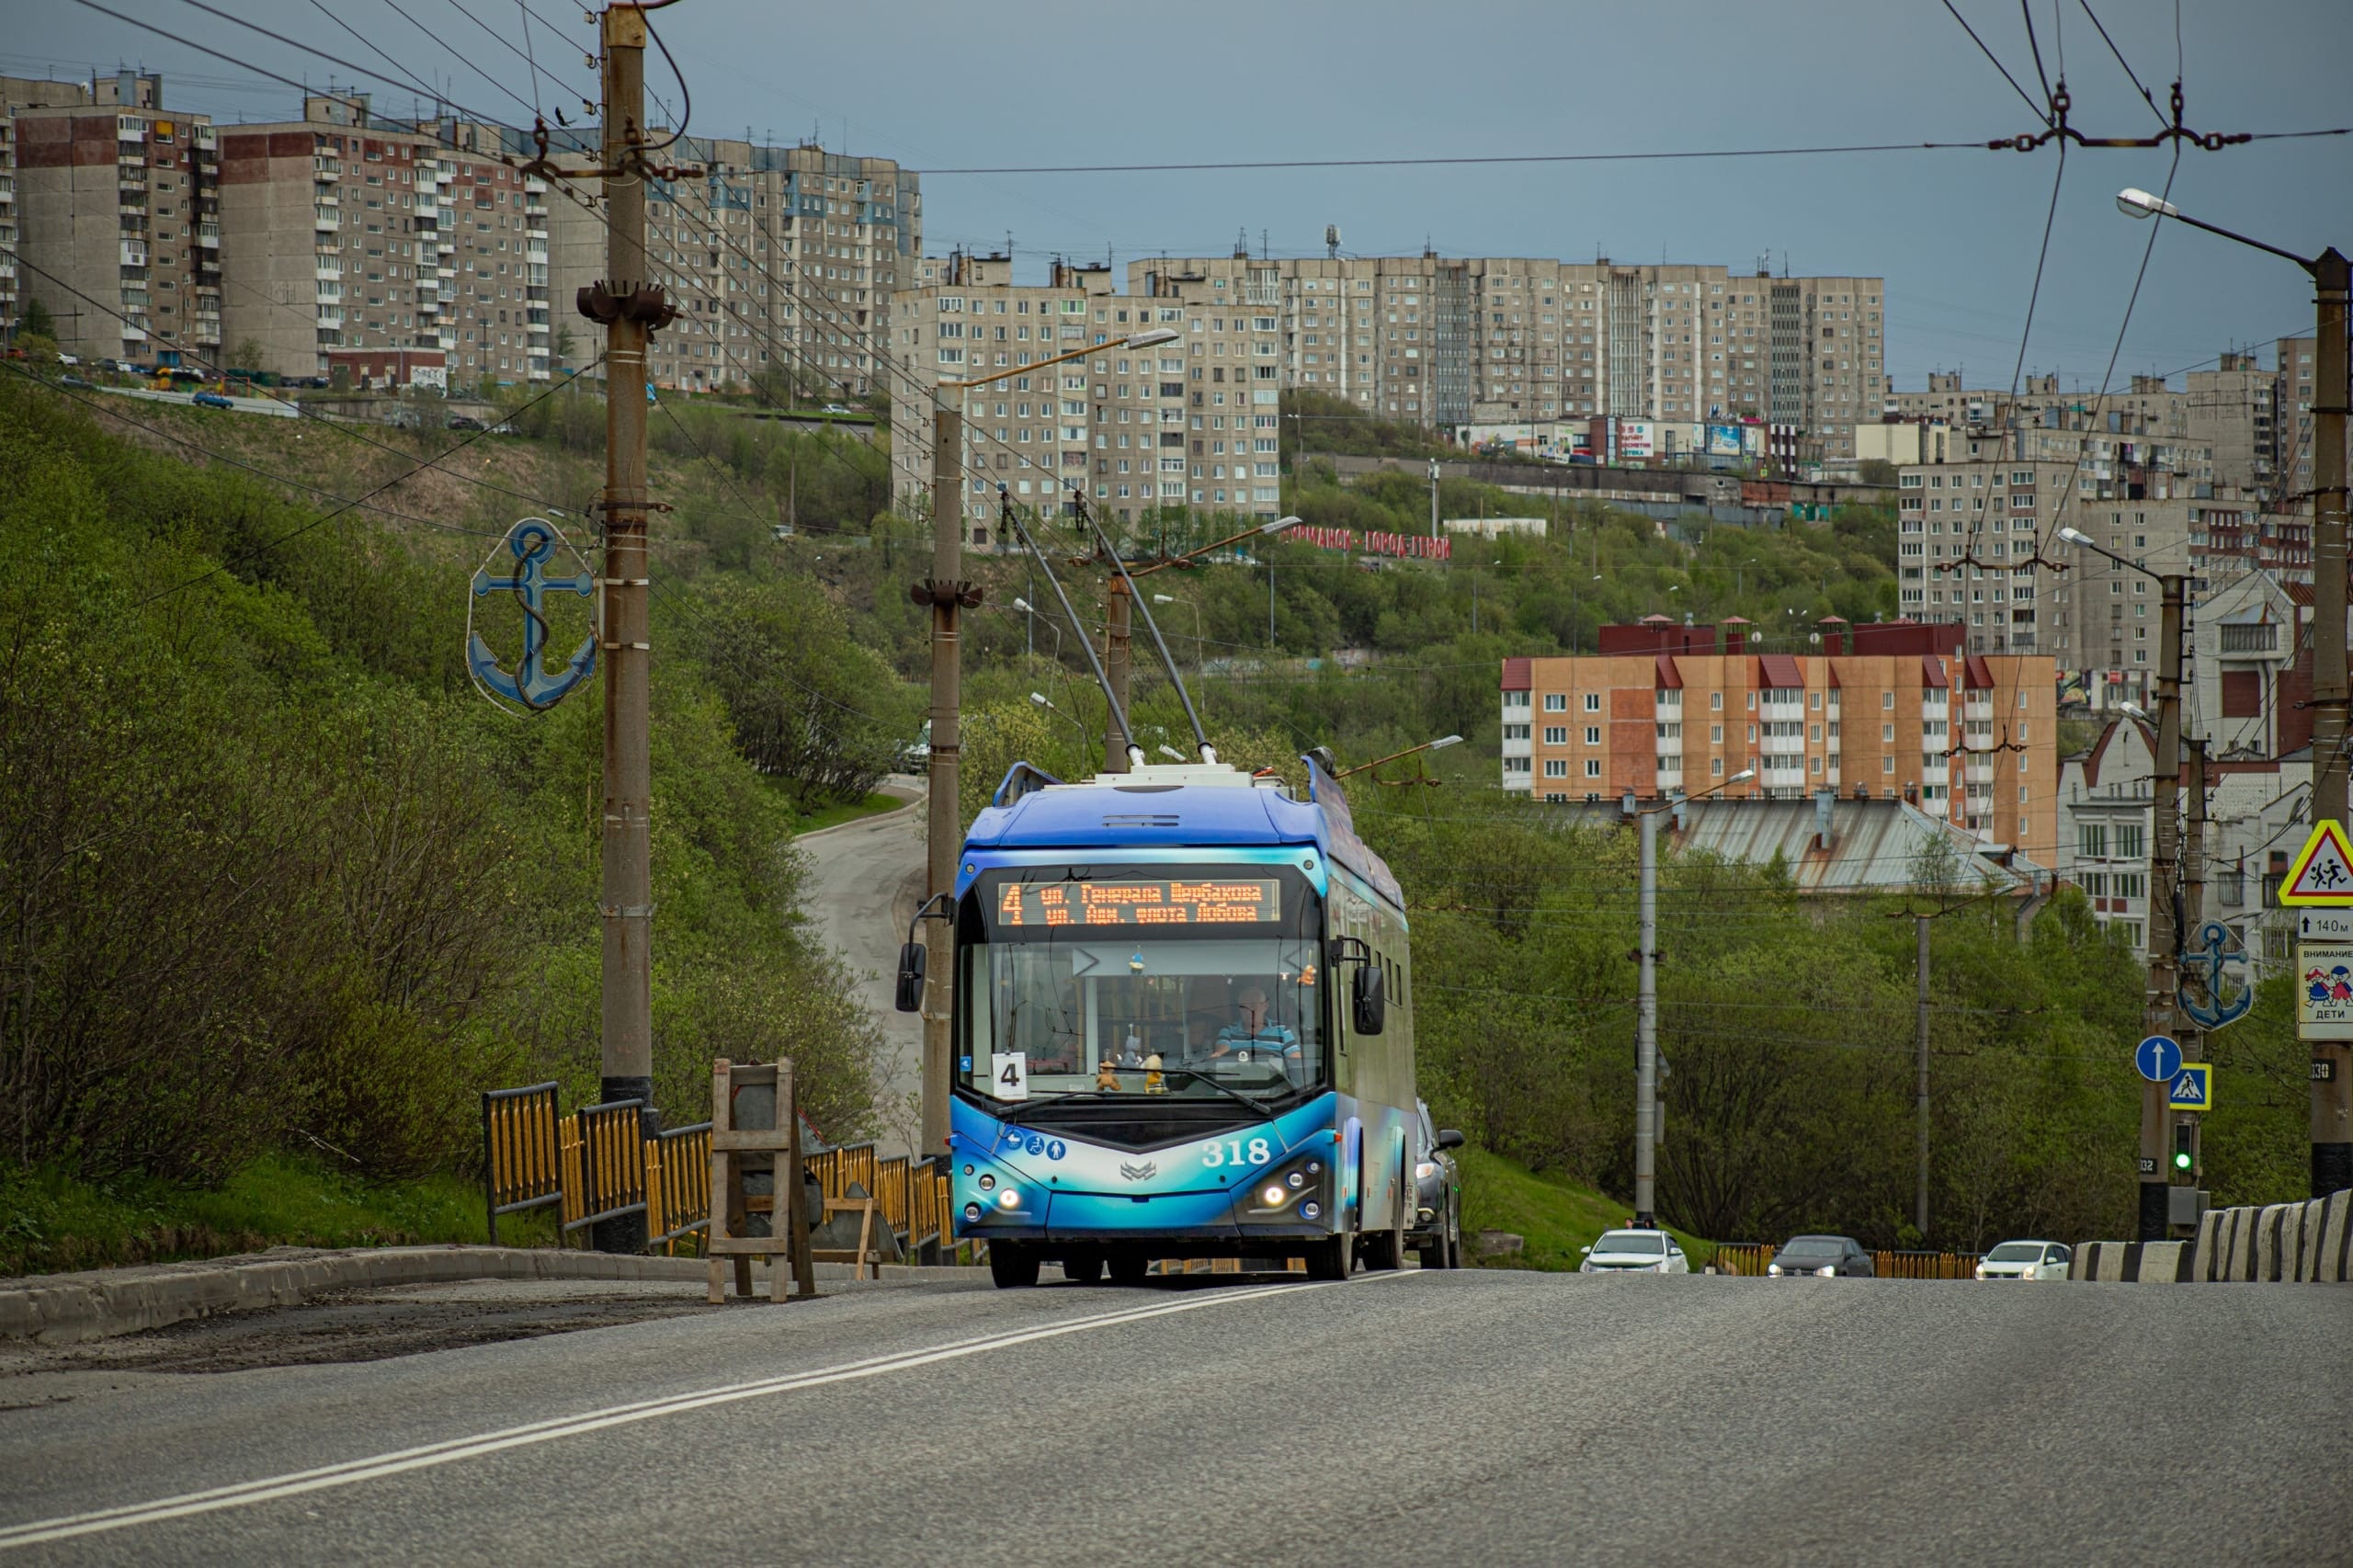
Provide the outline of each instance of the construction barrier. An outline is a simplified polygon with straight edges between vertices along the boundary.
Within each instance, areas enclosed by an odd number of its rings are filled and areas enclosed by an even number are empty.
[[[707,1233],[710,1223],[710,1138],[712,1124],[709,1121],[663,1132],[645,1143],[649,1248],[657,1244],[675,1256],[677,1241],[699,1231]]]
[[[2353,1283],[2353,1191],[2341,1191],[2304,1202],[2207,1210],[2190,1240],[2146,1243],[2089,1242],[2075,1248],[2068,1278],[2078,1281],[2149,1283]]]
[[[1878,1278],[1906,1279],[1972,1279],[1982,1254],[1906,1250],[1882,1250],[1872,1253],[1874,1271]],[[1772,1259],[1779,1254],[1780,1246],[1768,1244],[1722,1244],[1715,1249],[1711,1262],[1717,1273],[1756,1277],[1767,1275]]]
[[[548,1082],[525,1087],[485,1092],[482,1097],[485,1192],[490,1244],[498,1244],[498,1219],[505,1214],[564,1203],[557,1083]]]
[[[496,1244],[500,1216],[541,1208],[554,1209],[563,1237],[605,1220],[642,1211],[646,1217],[650,1249],[676,1255],[682,1241],[699,1248],[710,1227],[712,1123],[703,1122],[645,1138],[641,1102],[632,1100],[591,1107],[567,1116],[561,1113],[556,1082],[483,1093],[484,1196],[491,1240]],[[872,1210],[872,1224],[891,1230],[902,1257],[933,1244],[953,1248],[950,1188],[946,1161],[881,1157],[873,1142],[864,1142],[808,1154],[802,1168],[822,1188],[827,1212]]]

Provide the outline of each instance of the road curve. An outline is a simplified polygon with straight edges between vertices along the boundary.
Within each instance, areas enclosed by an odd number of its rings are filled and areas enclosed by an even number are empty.
[[[1061,1286],[1003,1293],[961,1278],[852,1290],[810,1305],[755,1306],[371,1363],[84,1383],[71,1401],[0,1410],[0,1561],[572,1562],[753,1559],[851,1563],[1670,1562],[2308,1563],[2347,1560],[2341,1484],[2353,1469],[2353,1385],[2332,1358],[2351,1297],[2327,1287],[2125,1287],[1409,1272],[1328,1285],[1175,1282],[1142,1290]]]
[[[920,1088],[920,1024],[917,1017],[895,1012],[892,996],[899,946],[904,937],[904,917],[893,918],[893,902],[904,881],[924,870],[926,839],[921,785],[895,775],[879,789],[910,802],[895,811],[798,836],[793,844],[807,856],[810,869],[802,897],[823,946],[839,952],[858,978],[851,994],[879,1019],[886,1044],[883,1097],[886,1112],[877,1142],[882,1155],[906,1153],[915,1127],[901,1108]]]

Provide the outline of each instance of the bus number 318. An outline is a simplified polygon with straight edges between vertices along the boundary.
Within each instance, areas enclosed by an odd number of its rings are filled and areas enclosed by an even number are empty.
[[[1209,1142],[1203,1145],[1203,1163],[1206,1167],[1218,1167],[1225,1165],[1265,1165],[1272,1158],[1268,1140],[1261,1137],[1249,1140],[1246,1148],[1242,1141]]]

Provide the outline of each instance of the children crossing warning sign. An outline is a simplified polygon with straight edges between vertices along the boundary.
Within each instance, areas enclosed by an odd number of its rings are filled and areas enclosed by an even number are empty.
[[[2349,846],[2343,826],[2335,820],[2321,820],[2284,876],[2279,894],[2282,905],[2353,905],[2353,846]]]

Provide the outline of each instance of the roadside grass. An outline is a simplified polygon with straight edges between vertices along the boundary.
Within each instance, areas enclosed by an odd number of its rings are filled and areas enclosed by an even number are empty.
[[[342,1247],[488,1241],[482,1189],[457,1176],[435,1176],[406,1182],[373,1184],[310,1162],[271,1153],[257,1160],[217,1188],[195,1188],[135,1177],[100,1184],[78,1180],[50,1169],[0,1168],[0,1278],[216,1256],[284,1245]],[[503,1217],[503,1244],[546,1244],[552,1240],[553,1222],[542,1212]]]
[[[1535,1173],[1506,1158],[1470,1146],[1458,1151],[1463,1184],[1463,1223],[1466,1259],[1475,1233],[1483,1229],[1508,1232],[1525,1238],[1521,1254],[1490,1260],[1484,1266],[1559,1271],[1577,1269],[1585,1248],[1605,1231],[1624,1225],[1631,1216],[1631,1205],[1569,1181],[1556,1172]],[[1667,1226],[1682,1245],[1694,1273],[1704,1267],[1713,1255],[1715,1244]]]
[[[896,797],[878,792],[869,794],[857,802],[839,802],[808,814],[796,814],[793,830],[796,836],[861,818],[892,811],[906,803]]]

